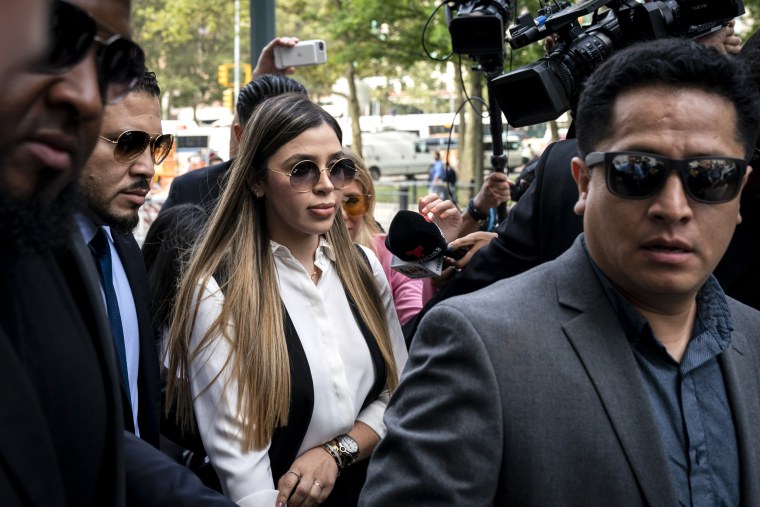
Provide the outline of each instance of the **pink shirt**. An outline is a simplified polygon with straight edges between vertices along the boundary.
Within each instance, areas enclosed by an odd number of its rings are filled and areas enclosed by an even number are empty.
[[[425,284],[425,279],[412,279],[390,268],[392,259],[392,255],[385,246],[384,242],[386,235],[381,233],[373,238],[375,251],[390,285],[395,307],[401,324],[403,325],[420,312],[424,304],[423,295],[423,287]],[[431,294],[427,294],[427,300]]]

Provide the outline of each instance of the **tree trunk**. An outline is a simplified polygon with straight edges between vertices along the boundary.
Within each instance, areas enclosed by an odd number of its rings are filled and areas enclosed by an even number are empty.
[[[556,120],[552,120],[548,122],[550,123],[549,124],[551,135],[551,142],[554,142],[559,141],[559,131],[558,126]]]
[[[355,69],[353,63],[349,63],[346,76],[348,81],[349,89],[349,115],[351,123],[352,135],[352,149],[358,157],[363,158],[362,149],[361,129],[360,124],[360,110],[357,93],[355,78]]]

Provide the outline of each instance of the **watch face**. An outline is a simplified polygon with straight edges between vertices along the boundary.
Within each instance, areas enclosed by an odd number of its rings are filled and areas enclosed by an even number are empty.
[[[340,438],[339,443],[347,452],[351,454],[358,453],[358,445],[354,439],[346,435],[345,435]]]

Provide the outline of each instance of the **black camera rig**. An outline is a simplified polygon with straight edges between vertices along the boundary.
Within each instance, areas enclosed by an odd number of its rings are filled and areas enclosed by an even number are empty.
[[[589,0],[578,4],[556,3],[543,7],[535,20],[528,12],[519,17],[514,27],[510,29],[510,45],[515,50],[553,35],[557,44],[544,58],[506,74],[493,78],[491,88],[510,125],[520,127],[555,119],[574,105],[577,100],[582,84],[592,71],[616,50],[636,42],[670,36],[696,38],[721,28],[731,19],[744,13],[743,0],[669,0],[640,3],[635,0]],[[592,22],[586,26],[580,25],[579,18],[593,13]]]

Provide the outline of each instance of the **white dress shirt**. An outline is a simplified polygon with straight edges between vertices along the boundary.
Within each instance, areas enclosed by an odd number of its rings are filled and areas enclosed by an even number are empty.
[[[357,420],[367,424],[381,437],[386,433],[382,419],[389,397],[387,390],[365,408],[361,407],[374,382],[374,368],[366,342],[354,318],[335,267],[332,247],[322,238],[314,261],[323,273],[316,286],[304,268],[284,246],[271,242],[282,299],[299,337],[309,363],[314,387],[314,406],[311,421],[298,455],[351,430]],[[267,448],[243,453],[241,447],[241,416],[236,410],[237,384],[233,381],[224,389],[230,370],[224,367],[229,348],[225,339],[218,335],[190,366],[189,372],[195,412],[201,437],[226,494],[239,505],[247,507],[270,504],[273,484],[280,478],[272,478]],[[398,371],[403,369],[407,356],[404,339],[394,307],[391,292],[379,261],[369,249],[363,248],[369,258],[385,309]],[[203,289],[199,312],[191,339],[191,350],[195,348],[221,311],[225,299],[215,280],[211,279]]]

